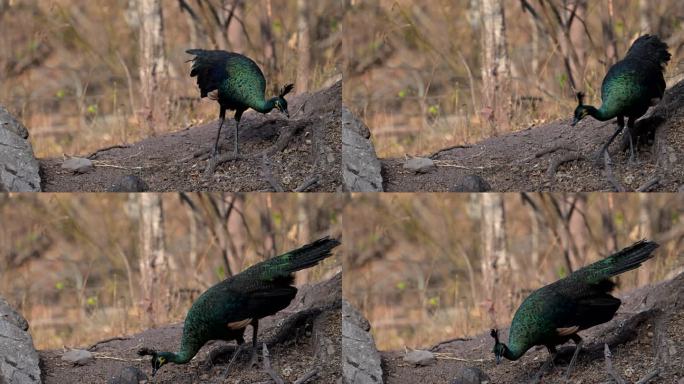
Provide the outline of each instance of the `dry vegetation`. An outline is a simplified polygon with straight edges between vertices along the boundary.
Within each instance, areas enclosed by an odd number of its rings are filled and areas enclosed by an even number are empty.
[[[162,194],[164,240],[169,269],[165,284],[155,287],[156,301],[162,303],[160,310],[151,314],[143,299],[140,266],[143,252],[139,196],[122,194],[38,195],[1,195],[0,202],[0,293],[27,318],[37,349],[84,346],[109,337],[131,334],[151,326],[182,321],[193,299],[205,289],[229,275],[265,258],[287,251],[326,234],[338,237],[341,232],[341,211],[344,201],[331,195],[259,194],[241,195],[219,194]],[[339,260],[332,258],[320,266],[297,274],[297,284],[325,280],[339,271]]]
[[[448,146],[474,142],[503,132],[504,127],[487,124],[492,112],[482,101],[481,58],[481,23],[478,13],[479,1],[457,0],[374,0],[356,2],[346,14],[344,24],[344,48],[348,63],[345,69],[344,100],[371,128],[379,157],[388,157],[431,153]],[[600,85],[608,65],[615,60],[612,49],[620,58],[641,30],[657,34],[668,43],[673,56],[665,76],[669,86],[682,79],[684,50],[684,3],[676,0],[657,1],[617,0],[587,2],[586,15],[576,17],[571,28],[564,28],[558,20],[567,18],[575,1],[546,1],[504,1],[507,45],[511,63],[512,91],[512,113],[509,130],[517,130],[560,118],[569,118],[576,104],[569,73],[573,73],[576,87],[586,92],[591,103],[599,102]],[[523,11],[522,3],[529,3],[541,17],[541,22],[535,24],[530,11]],[[565,58],[573,59],[576,52],[577,58],[571,72],[566,69]],[[572,43],[569,50],[564,44],[566,31]],[[640,11],[640,3],[646,4],[646,12]],[[553,12],[554,7],[559,13],[559,19]]]
[[[239,51],[253,58],[263,68],[267,81],[267,92],[271,93],[287,82],[297,83],[297,0],[261,0],[241,1],[245,8],[227,24],[218,25],[214,15],[211,8],[229,12],[238,1],[233,0],[183,1],[162,1],[165,51],[169,66],[169,77],[163,85],[161,101],[165,120],[155,125],[151,131],[143,126],[141,119],[145,113],[141,108],[138,30],[139,24],[135,10],[135,2],[116,0],[89,2],[70,0],[28,0],[16,1],[0,0],[0,101],[29,128],[34,151],[39,158],[88,153],[108,145],[131,143],[150,135],[173,131],[216,119],[219,111],[214,101],[200,100],[194,81],[189,76],[188,56],[184,51],[190,48],[225,49]],[[308,19],[311,36],[311,57],[308,88],[300,85],[295,92],[314,90],[330,83],[338,77],[338,65],[341,42],[341,8],[335,0],[311,2]],[[188,12],[181,10],[181,4],[188,4],[197,13],[197,21],[191,21]]]
[[[494,285],[493,295],[489,295],[484,270],[487,239],[486,230],[494,225],[485,214],[486,194],[410,194],[356,195],[344,212],[345,222],[357,223],[344,229],[347,255],[343,261],[344,275],[344,296],[360,308],[370,321],[378,348],[383,350],[426,347],[448,339],[479,334],[494,326],[507,327],[516,308],[531,290],[536,289],[643,237],[654,239],[662,245],[654,258],[637,271],[619,276],[619,290],[623,292],[638,286],[670,278],[684,270],[684,260],[680,251],[684,235],[681,213],[684,208],[684,198],[676,194],[647,195],[606,194],[509,194],[487,195],[503,203],[504,252],[497,262],[500,282]]]

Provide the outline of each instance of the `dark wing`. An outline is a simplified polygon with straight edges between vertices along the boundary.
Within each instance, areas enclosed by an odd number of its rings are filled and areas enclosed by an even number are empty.
[[[191,68],[190,77],[197,77],[197,84],[201,92],[201,97],[206,97],[209,93],[218,89],[222,82],[228,79],[229,74],[227,70],[227,63],[231,55],[228,51],[212,50],[192,49],[185,52],[195,56],[192,60],[193,64]]]

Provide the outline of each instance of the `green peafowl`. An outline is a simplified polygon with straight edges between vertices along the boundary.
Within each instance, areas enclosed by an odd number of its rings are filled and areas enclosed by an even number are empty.
[[[555,347],[570,340],[575,342],[576,348],[566,372],[566,378],[569,376],[582,345],[582,340],[578,332],[611,320],[621,304],[621,300],[609,295],[615,285],[609,278],[639,267],[645,261],[652,257],[652,252],[659,246],[654,242],[642,240],[604,259],[576,271],[564,278],[534,291],[525,299],[515,313],[510,329],[508,345],[500,343],[497,330],[492,330],[491,335],[495,340],[493,351],[498,365],[502,357],[512,360],[517,360],[529,349],[537,345],[546,346],[550,354],[549,359],[539,372],[538,376],[542,374],[553,361],[556,353]]]
[[[253,327],[251,365],[255,364],[257,360],[256,356],[258,324],[259,319],[272,315],[287,307],[296,295],[297,289],[292,285],[294,281],[293,272],[312,267],[331,255],[331,250],[341,244],[337,240],[324,237],[300,248],[257,264],[211,287],[197,298],[186,315],[179,352],[159,352],[144,347],[137,352],[142,356],[151,354],[152,376],[164,365],[168,363],[183,364],[188,363],[208,340],[236,340],[238,347],[231,362],[235,360],[245,343],[243,335],[248,325]]]
[[[671,56],[668,50],[668,46],[657,37],[647,34],[636,39],[624,58],[611,67],[603,80],[601,91],[602,104],[599,109],[584,104],[584,96],[581,92],[577,94],[578,105],[574,112],[573,127],[588,114],[601,122],[617,117],[617,129],[597,154],[597,160],[602,159],[609,146],[615,138],[625,127],[624,118],[628,118],[628,129],[627,133],[630,145],[630,162],[634,161],[634,151],[631,133],[636,120],[645,114],[650,106],[656,105],[663,96],[666,85],[663,75],[664,68]]]
[[[189,49],[187,53],[195,56],[192,60],[190,76],[197,77],[197,83],[202,98],[207,96],[218,101],[220,108],[220,123],[215,143],[209,164],[208,171],[212,174],[215,167],[218,153],[218,146],[221,130],[224,123],[226,110],[235,110],[234,118],[236,122],[234,133],[234,159],[238,159],[238,128],[243,113],[250,108],[264,114],[269,112],[275,108],[289,117],[288,106],[285,97],[293,88],[294,84],[288,84],[281,89],[277,97],[266,100],[265,95],[266,84],[264,76],[257,64],[251,59],[241,54],[217,50]]]

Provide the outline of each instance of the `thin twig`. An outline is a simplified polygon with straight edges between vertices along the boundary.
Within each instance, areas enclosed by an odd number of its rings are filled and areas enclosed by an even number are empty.
[[[473,146],[471,145],[455,145],[453,146],[447,147],[439,150],[429,155],[428,158],[432,159],[437,156],[439,155],[443,152],[449,151],[455,149],[465,149],[470,148]]]
[[[284,384],[283,378],[271,367],[270,360],[270,355],[265,342],[262,349],[263,353],[263,361],[264,369],[274,381],[277,384]]]
[[[605,359],[606,369],[611,377],[619,384],[626,384],[625,380],[614,370],[612,363],[612,354],[608,346],[608,344],[604,344],[604,355]]]
[[[612,171],[611,163],[608,151],[604,151],[604,166],[606,177],[613,187],[617,192],[625,192],[626,190],[615,178]]]
[[[555,146],[554,146],[540,151],[535,153],[534,157],[537,158],[541,157],[547,154],[555,152],[560,150],[564,150],[574,152],[577,150],[564,144],[560,144]]]
[[[96,156],[97,155],[101,152],[104,152],[113,149],[125,149],[130,147],[130,145],[125,145],[117,144],[119,145],[114,145],[99,149],[87,155],[86,158],[89,159]]]
[[[490,360],[484,359],[469,359],[461,358],[454,356],[450,353],[445,353],[433,352],[433,356],[434,355],[436,359],[447,360],[451,360],[465,362],[484,362],[491,361],[491,358]]]
[[[655,378],[660,375],[661,370],[660,368],[656,368],[648,373],[641,379],[635,384],[645,384],[649,382],[651,380]]]
[[[270,164],[270,160],[264,155],[262,159],[262,175],[271,186],[275,192],[284,192],[285,190],[281,183],[274,177],[272,169]]]
[[[305,180],[297,187],[292,191],[295,192],[304,192],[310,188],[318,184],[320,177],[319,175],[313,175]]]
[[[456,164],[452,162],[450,162],[446,160],[433,160],[433,162],[436,166],[441,167],[450,167],[462,169],[471,170],[475,169],[482,170],[486,168],[483,166],[474,166],[470,167]]]
[[[318,368],[314,368],[295,381],[293,384],[303,384],[318,375]]]
[[[641,186],[635,191],[640,192],[646,192],[657,186],[660,182],[660,177],[656,176],[649,180]]]
[[[427,350],[432,351],[433,351],[443,345],[458,341],[468,341],[472,339],[466,338],[453,338],[443,341],[442,341],[434,345]]]
[[[122,340],[128,340],[131,338],[127,337],[122,337],[118,336],[120,337],[113,337],[103,340],[97,342],[86,348],[89,351],[97,347],[98,345],[106,343],[113,341]]]
[[[570,153],[558,158],[553,160],[550,164],[547,170],[547,178],[552,181],[555,180],[555,176],[557,172],[559,166],[565,163],[574,161],[578,161],[584,159],[584,156],[579,153]]]
[[[146,167],[139,166],[133,167],[127,167],[116,165],[110,164],[100,161],[92,161],[95,166],[98,167],[105,167],[118,169],[129,170],[142,170]]]

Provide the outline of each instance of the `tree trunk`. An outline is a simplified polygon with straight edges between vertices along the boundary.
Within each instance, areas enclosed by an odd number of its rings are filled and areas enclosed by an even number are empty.
[[[164,123],[162,117],[164,102],[164,98],[159,96],[165,91],[160,86],[168,71],[164,50],[163,23],[161,0],[139,0],[139,7],[140,27],[139,31],[140,49],[140,74],[143,105],[144,122],[149,133],[154,133],[157,126]]]
[[[245,10],[245,0],[235,0],[232,18],[227,26],[228,30],[228,42],[232,51],[241,53],[245,51],[245,36],[239,20],[244,20]]]
[[[512,108],[511,103],[511,90],[510,61],[508,55],[505,28],[504,8],[501,0],[482,0],[481,4],[483,61],[482,66],[483,88],[483,100],[485,109],[491,109],[490,128],[492,133],[496,133],[496,127],[501,126],[505,129],[509,127]]]
[[[272,5],[271,0],[266,0],[266,12],[263,12],[260,21],[260,31],[262,38],[263,60],[265,68],[266,77],[273,80],[277,74],[276,65],[277,61],[276,57],[275,42],[272,30]],[[272,90],[277,92],[277,86]],[[271,82],[271,85],[274,86],[275,82]]]
[[[607,7],[608,5],[608,11],[604,17],[602,17],[602,28],[604,41],[604,45],[606,48],[606,67],[609,67],[616,63],[617,59],[617,41],[615,37],[614,31],[613,14],[614,16],[613,7],[613,0],[608,0]]]
[[[142,291],[143,292],[142,301],[144,311],[147,315],[148,324],[153,326],[161,310],[168,302],[169,297],[166,282],[168,271],[168,259],[165,252],[162,202],[160,194],[142,193],[140,197],[140,237],[141,251],[140,264]]]
[[[644,34],[651,33],[650,20],[650,5],[653,0],[639,0],[639,5],[640,27],[640,34]]]
[[[495,320],[500,302],[496,294],[501,294],[501,290],[497,288],[506,287],[509,291],[509,295],[512,291],[512,285],[501,282],[504,271],[510,269],[506,245],[505,223],[504,212],[504,204],[502,194],[484,193],[481,197],[481,206],[482,218],[481,225],[483,250],[482,265],[483,278],[486,293],[486,297],[491,303],[490,311],[492,311]]]
[[[297,86],[300,91],[308,89],[310,80],[311,64],[310,66],[311,56],[310,29],[309,24],[309,17],[308,0],[297,0],[297,9],[298,15],[297,21],[298,29],[297,60]]]

